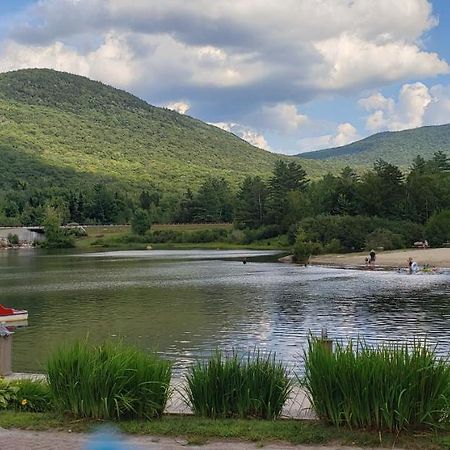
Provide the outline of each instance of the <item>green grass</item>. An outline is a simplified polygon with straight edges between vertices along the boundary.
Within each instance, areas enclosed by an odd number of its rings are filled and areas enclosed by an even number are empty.
[[[212,419],[184,416],[166,416],[161,419],[148,421],[130,421],[114,423],[122,432],[132,434],[185,438],[191,445],[195,443],[203,444],[209,441],[225,439],[232,440],[250,441],[263,444],[273,442],[287,442],[291,444],[320,445],[344,445],[364,447],[381,447],[392,448],[395,443],[395,448],[406,448],[410,450],[450,450],[450,433],[444,431],[412,433],[405,433],[398,436],[394,434],[365,431],[353,431],[343,428],[338,428],[313,421],[281,420],[274,421],[229,419]],[[53,430],[80,432],[89,432],[98,427],[99,423],[106,423],[87,419],[79,420],[53,413],[31,413],[11,411],[0,411],[0,427],[7,429],[23,429],[40,431]]]
[[[143,250],[150,246],[155,250],[178,249],[216,249],[225,250],[240,249],[263,250],[270,250],[285,249],[289,248],[282,237],[278,237],[254,242],[250,244],[245,244],[221,241],[192,243],[186,242],[168,243],[155,243],[148,239],[137,237],[134,242],[130,234],[130,227],[127,225],[112,225],[110,226],[91,226],[85,227],[88,235],[77,239],[75,243],[77,248],[83,249],[102,248],[127,249]],[[173,231],[183,233],[193,233],[214,230],[223,230],[232,231],[234,225],[228,224],[212,223],[214,224],[156,224],[151,227],[151,231]]]
[[[186,377],[187,385],[187,398],[195,413],[201,416],[215,418],[237,417],[244,418],[249,417],[271,419],[278,417],[292,389],[292,383],[289,377],[286,367],[275,359],[275,355],[261,353],[257,351],[248,353],[246,357],[240,356],[235,352],[228,354],[217,351],[207,360],[198,362],[190,367]]]
[[[347,345],[337,344],[331,353],[319,340],[311,338],[305,356],[305,378],[304,383],[316,412],[320,418],[337,426],[345,425],[354,428],[365,428],[398,432],[408,429],[421,429],[432,426],[446,426],[449,420],[450,378],[450,366],[446,360],[438,359],[425,343],[383,345],[372,347],[359,340],[355,343],[351,342]]]
[[[15,396],[15,400],[11,402],[10,407],[23,411],[38,412],[43,412],[50,411],[53,407],[52,398],[48,384],[44,381],[26,379],[9,382],[9,385],[18,388]]]
[[[69,412],[76,417],[98,419],[148,418],[161,416],[169,396],[169,388],[171,376],[171,364],[152,354],[146,354],[132,348],[110,343],[94,346],[89,345],[85,342],[78,342],[69,347],[61,347],[51,357],[47,366],[49,385],[56,406],[63,412]]]

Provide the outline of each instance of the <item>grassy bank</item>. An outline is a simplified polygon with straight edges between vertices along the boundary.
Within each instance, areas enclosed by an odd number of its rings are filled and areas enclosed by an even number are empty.
[[[278,441],[287,442],[293,444],[312,444],[323,445],[327,444],[366,447],[407,448],[413,450],[450,450],[450,433],[445,431],[434,432],[404,433],[399,436],[388,433],[380,434],[376,432],[351,430],[329,426],[313,421],[283,420],[273,421],[226,419],[209,419],[186,416],[166,416],[159,420],[143,421],[109,422],[124,433],[173,437],[183,437],[192,445],[204,444],[211,440],[230,439],[263,443]],[[40,431],[49,430],[80,432],[89,432],[107,422],[87,420],[75,420],[68,417],[51,413],[31,413],[8,411],[1,411],[0,416],[0,427],[7,429],[15,428]]]
[[[233,225],[228,223],[214,223],[212,224],[159,224],[151,226],[151,232],[156,234],[167,233],[172,233],[175,239],[184,234],[184,238],[185,242],[174,242],[169,239],[167,242],[156,242],[150,233],[144,236],[135,236],[131,234],[131,227],[127,225],[95,226],[90,226],[86,227],[87,235],[76,240],[76,247],[84,249],[95,248],[106,248],[143,250],[149,247],[156,250],[177,249],[218,249],[222,250],[241,249],[263,250],[274,249],[288,249],[284,237],[278,237],[256,241],[249,243],[243,243],[239,242],[239,238],[230,240],[216,239],[210,241],[206,236],[203,242],[199,242],[202,233],[218,233],[222,232],[231,234],[233,231]],[[194,242],[188,242],[190,236],[192,236]]]

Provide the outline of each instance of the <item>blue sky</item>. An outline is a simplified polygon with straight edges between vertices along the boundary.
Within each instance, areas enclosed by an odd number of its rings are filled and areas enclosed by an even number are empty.
[[[30,67],[48,67],[90,77],[129,91],[156,105],[165,106],[224,128],[263,148],[286,154],[342,145],[380,131],[403,129],[450,122],[450,3],[446,0],[376,0],[251,0],[164,0],[39,0],[0,0],[0,72]]]

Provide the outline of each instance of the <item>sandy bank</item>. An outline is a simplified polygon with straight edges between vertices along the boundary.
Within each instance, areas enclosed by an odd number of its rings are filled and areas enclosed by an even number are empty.
[[[435,248],[431,249],[412,249],[378,252],[376,258],[376,267],[389,268],[407,267],[407,261],[410,256],[421,266],[425,264],[433,265],[439,268],[450,268],[450,248]],[[320,255],[311,257],[311,264],[322,265],[329,265],[343,267],[347,267],[364,266],[364,260],[369,252],[359,252],[361,253],[341,254],[334,254]]]

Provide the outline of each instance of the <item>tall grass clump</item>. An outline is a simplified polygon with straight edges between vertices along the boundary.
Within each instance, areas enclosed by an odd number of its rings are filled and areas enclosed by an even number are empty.
[[[337,344],[333,353],[319,340],[310,337],[308,348],[305,353],[305,375],[304,384],[318,417],[336,425],[346,425],[353,428],[366,428],[399,432],[403,430],[439,425],[449,419],[450,380],[450,368],[446,360],[438,358],[433,351],[428,349],[426,343],[416,342],[410,344],[404,343],[369,346],[363,341],[350,342],[346,345]]]
[[[77,342],[71,346],[59,348],[49,360],[47,366],[49,386],[57,407],[78,417],[87,417],[97,419],[150,418],[162,416],[169,394],[169,388],[171,377],[171,363],[153,354],[146,354],[133,348],[114,343],[107,343],[97,346],[92,346],[85,342]]]
[[[245,356],[239,356],[236,351],[226,354],[220,351],[215,351],[208,360],[198,362],[191,366],[186,377],[187,385],[187,398],[196,415],[214,418],[228,418],[233,417],[246,418],[251,417],[255,418],[272,419],[279,416],[292,388],[292,384],[285,366],[280,362],[276,361],[275,355],[269,354],[263,354],[258,351],[250,352]]]

